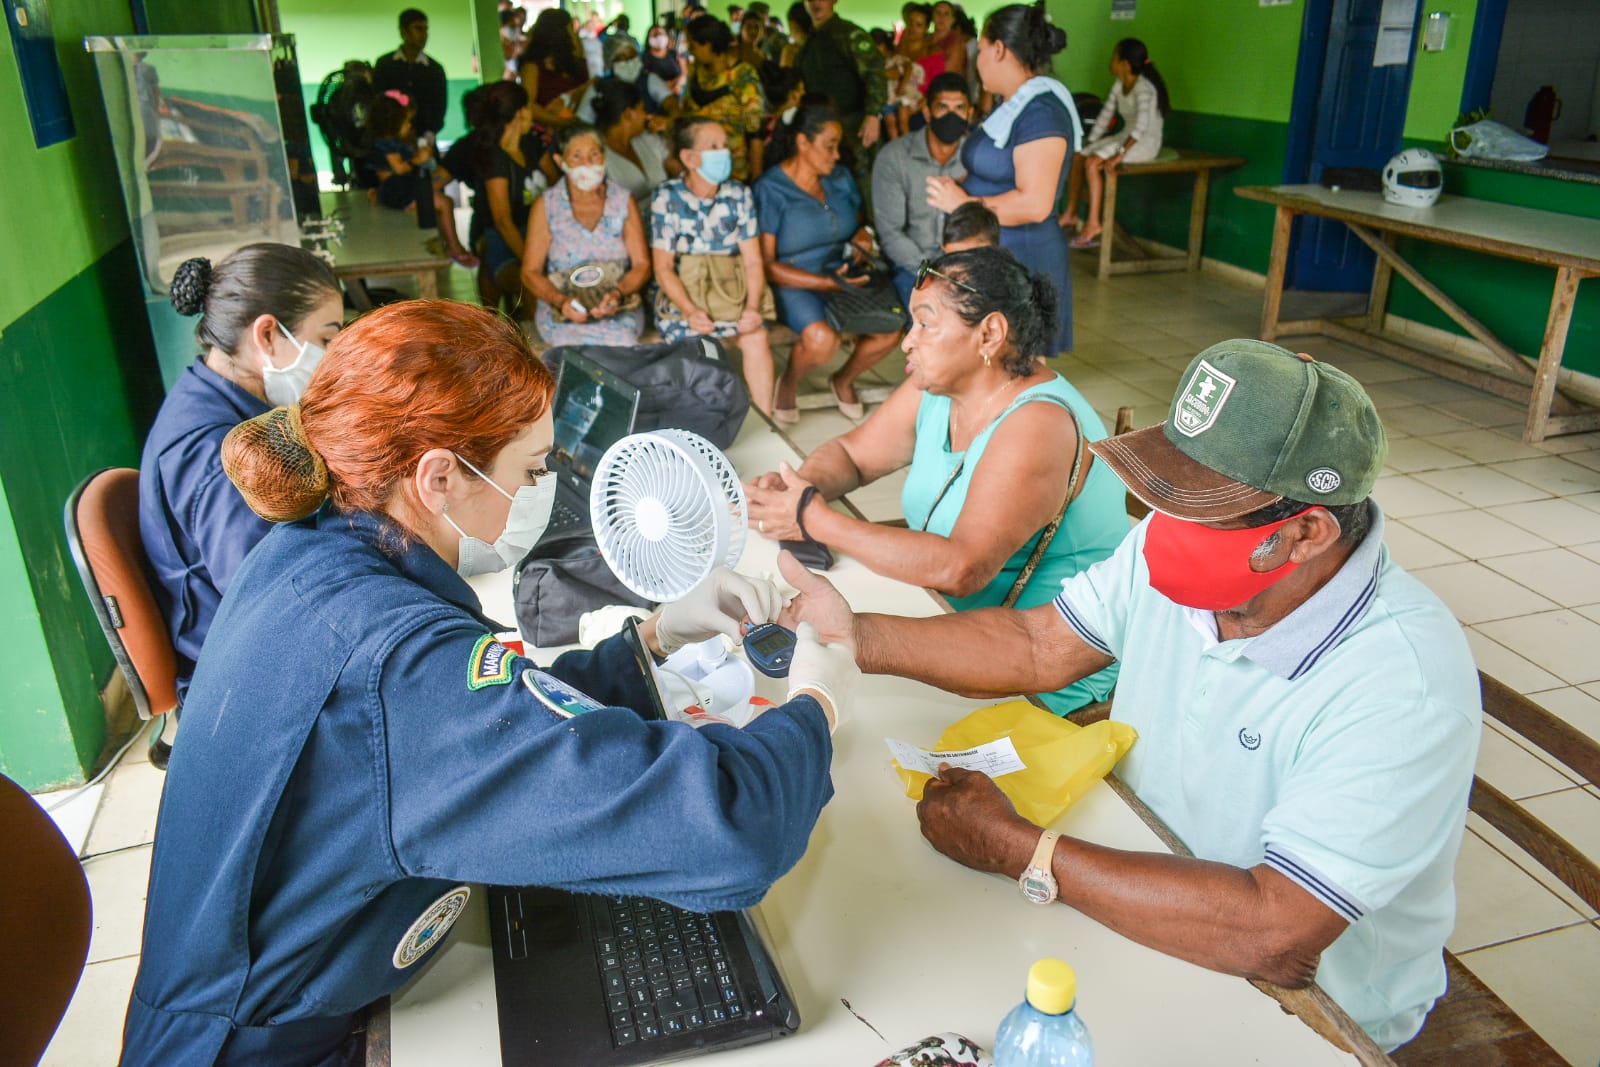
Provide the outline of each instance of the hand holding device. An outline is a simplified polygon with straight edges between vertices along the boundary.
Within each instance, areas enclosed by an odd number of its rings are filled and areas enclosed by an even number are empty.
[[[742,640],[741,623],[747,619],[755,624],[774,621],[783,607],[783,598],[773,583],[764,579],[751,579],[723,566],[717,568],[681,599],[663,606],[657,619],[656,630],[657,642],[662,652],[669,655],[685,644],[706,639],[715,634],[724,634],[736,641]]]

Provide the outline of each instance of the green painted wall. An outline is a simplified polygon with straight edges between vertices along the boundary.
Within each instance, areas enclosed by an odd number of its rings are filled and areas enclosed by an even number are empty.
[[[499,70],[498,22],[494,0],[455,0],[414,4],[406,0],[341,0],[336,5],[317,0],[278,0],[281,31],[295,36],[302,88],[307,108],[314,104],[322,79],[351,59],[373,60],[399,47],[398,13],[407,6],[417,6],[429,15],[429,41],[426,51],[443,66],[449,80],[449,104],[441,139],[452,140],[464,132],[459,103],[462,94],[483,81],[480,68],[486,64],[492,78]],[[331,169],[325,142],[315,126],[311,125],[313,154],[319,171]],[[487,27],[494,36],[493,51],[484,51],[481,31]]]
[[[1111,22],[1109,0],[1086,3],[1052,3],[1053,16],[1069,33],[1069,50],[1056,62],[1056,74],[1072,87],[1105,94],[1110,81],[1104,67],[1114,41],[1125,35],[1143,38],[1168,81],[1175,110],[1167,124],[1167,143],[1246,156],[1246,167],[1216,176],[1207,215],[1206,255],[1250,270],[1265,272],[1270,252],[1272,208],[1231,195],[1237,185],[1281,183],[1303,4],[1262,9],[1252,0],[1199,4],[1176,0],[1139,0],[1137,19]],[[1430,279],[1515,349],[1535,354],[1540,345],[1555,272],[1408,240],[1400,251]],[[1453,17],[1445,52],[1417,54],[1404,132],[1406,141],[1439,150],[1458,113],[1476,7],[1475,0],[1425,4],[1424,11],[1449,10]],[[1447,193],[1595,218],[1600,217],[1600,187],[1466,167],[1447,167]],[[1133,233],[1178,246],[1186,240],[1189,180],[1161,177],[1129,182],[1120,189],[1119,218]],[[1588,282],[1581,290],[1566,350],[1566,367],[1600,375],[1600,287]],[[1389,308],[1395,314],[1459,333],[1459,329],[1414,288],[1397,279]]]
[[[159,377],[141,303],[141,290],[94,71],[80,41],[85,34],[131,33],[129,7],[119,0],[77,0],[53,6],[54,26],[77,134],[66,142],[39,151],[33,142],[9,36],[0,34],[0,149],[7,161],[7,188],[22,193],[0,198],[0,229],[13,249],[25,250],[26,270],[10,269],[0,290],[0,720],[0,771],[32,790],[81,780],[102,752],[106,730],[98,692],[110,676],[111,658],[70,562],[60,517],[66,496],[84,475],[104,465],[137,464],[139,439],[160,398]]]

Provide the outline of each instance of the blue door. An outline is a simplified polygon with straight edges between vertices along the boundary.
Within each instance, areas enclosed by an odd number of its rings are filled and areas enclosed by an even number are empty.
[[[1286,182],[1320,182],[1328,168],[1363,168],[1377,172],[1400,149],[1413,69],[1420,0],[1401,0],[1409,10],[1412,44],[1404,64],[1373,67],[1384,0],[1307,0],[1285,171]],[[1298,219],[1289,257],[1287,285],[1295,289],[1325,291],[1365,291],[1370,285],[1375,256],[1340,222],[1302,217]]]

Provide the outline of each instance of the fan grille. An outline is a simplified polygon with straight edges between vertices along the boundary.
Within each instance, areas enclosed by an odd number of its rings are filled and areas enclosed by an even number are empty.
[[[608,449],[598,464],[591,488],[591,511],[596,537],[604,559],[623,584],[637,594],[657,603],[679,599],[719,565],[735,565],[744,548],[748,511],[742,485],[727,458],[712,443],[688,431],[671,428],[627,436]]]

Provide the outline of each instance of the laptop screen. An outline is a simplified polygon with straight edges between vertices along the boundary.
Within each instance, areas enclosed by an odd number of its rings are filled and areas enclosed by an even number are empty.
[[[560,366],[554,409],[554,445],[548,464],[569,487],[587,496],[589,482],[601,457],[609,447],[633,431],[637,412],[639,393],[637,388],[609,370],[576,353],[567,352]]]

